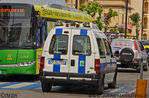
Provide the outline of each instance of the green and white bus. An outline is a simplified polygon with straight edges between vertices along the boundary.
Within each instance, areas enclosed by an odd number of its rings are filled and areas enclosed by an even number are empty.
[[[47,36],[51,29],[55,25],[53,25],[56,20],[72,21],[85,22],[87,21],[91,23],[92,19],[89,15],[83,13],[75,12],[48,7],[37,5],[28,4],[20,3],[0,3],[0,75],[35,75],[39,74],[40,57],[42,52],[42,48],[44,44],[44,42]]]

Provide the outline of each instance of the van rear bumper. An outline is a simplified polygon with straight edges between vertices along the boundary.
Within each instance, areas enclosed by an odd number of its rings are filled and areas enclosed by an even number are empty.
[[[99,74],[86,74],[70,73],[65,73],[49,72],[43,72],[41,73],[40,71],[40,81],[43,82],[53,83],[55,85],[76,85],[74,84],[79,85],[97,85],[98,83],[98,79],[100,79]]]
[[[84,79],[80,80],[66,79],[59,79],[51,78],[47,78],[43,76],[41,77],[40,75],[40,80],[41,82],[45,82],[52,83],[54,85],[91,85],[96,86],[98,84],[98,80],[97,79],[93,80],[86,80]]]

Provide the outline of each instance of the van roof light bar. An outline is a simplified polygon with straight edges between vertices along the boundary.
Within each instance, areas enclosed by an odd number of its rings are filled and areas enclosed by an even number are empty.
[[[84,22],[83,25],[85,27],[90,27],[90,23],[88,22]]]
[[[60,20],[59,20],[54,24],[57,26],[63,26],[63,22]]]

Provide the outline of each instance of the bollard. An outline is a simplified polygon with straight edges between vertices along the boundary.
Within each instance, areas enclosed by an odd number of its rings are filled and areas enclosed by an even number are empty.
[[[147,88],[147,80],[138,79],[137,82],[136,94],[136,98],[147,98],[146,90]]]

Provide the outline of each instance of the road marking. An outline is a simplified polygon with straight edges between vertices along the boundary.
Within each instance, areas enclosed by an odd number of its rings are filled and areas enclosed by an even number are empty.
[[[0,86],[1,85],[8,83],[9,82],[0,82]]]
[[[41,82],[0,82],[0,89],[15,90],[25,90],[38,91],[42,91],[41,86]],[[104,95],[119,95],[128,94],[132,92],[135,92],[134,88],[126,86],[120,87],[119,85],[118,87],[114,89],[106,88],[104,91]],[[62,88],[58,86],[57,88],[57,86],[53,86],[52,89],[52,91],[62,91],[65,89],[60,89]],[[64,91],[68,91],[66,90],[70,91],[67,89]],[[84,91],[86,92],[85,89]]]
[[[20,88],[34,84],[36,83],[19,83],[17,84],[12,85],[5,87],[2,88]]]
[[[136,89],[134,89],[129,92],[127,93],[130,94],[137,92],[136,91]]]
[[[0,85],[0,89],[14,90],[31,90],[35,88],[37,88],[41,86],[41,83],[39,82],[11,82],[5,83],[7,82],[2,82]]]
[[[121,88],[117,88],[109,92],[113,93],[119,91],[123,89],[123,87],[119,87]]]

